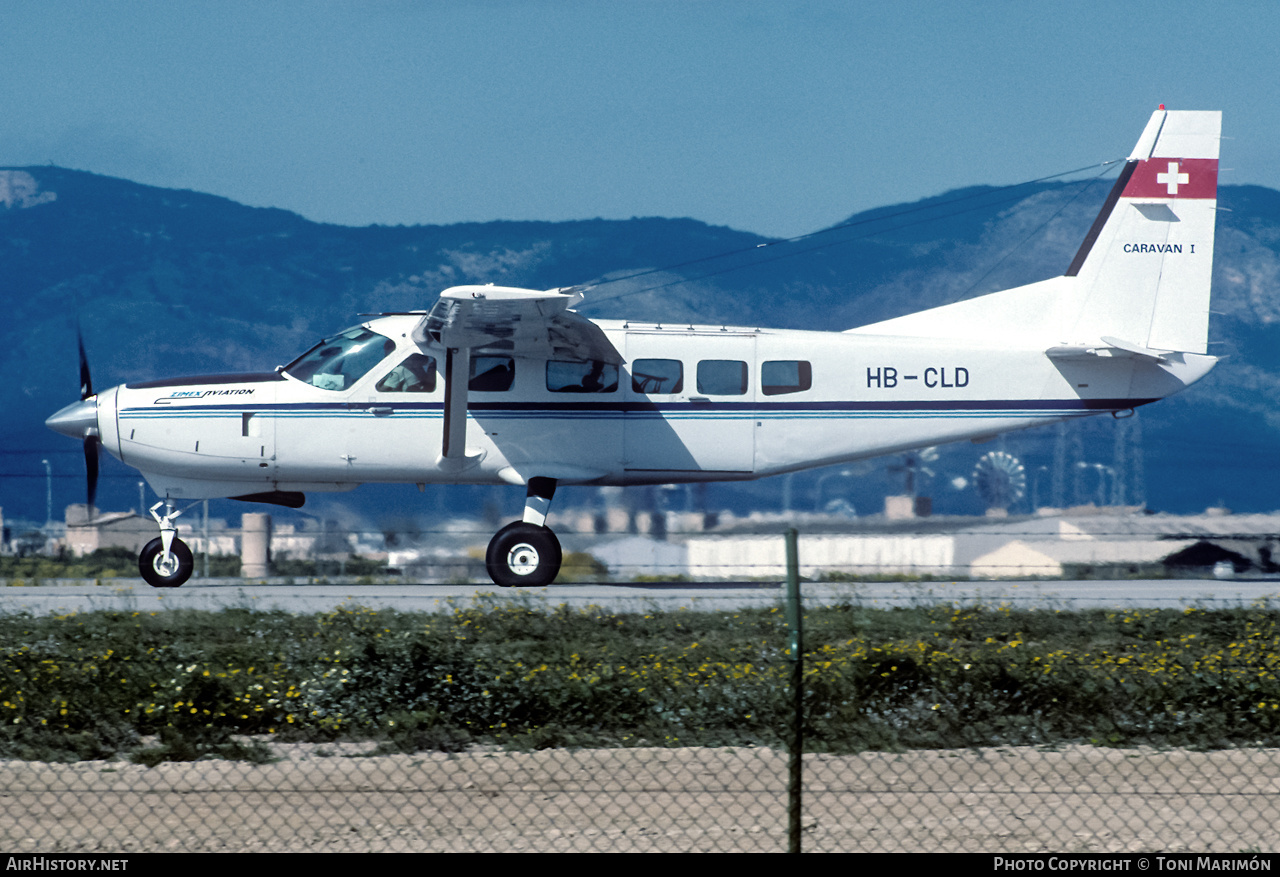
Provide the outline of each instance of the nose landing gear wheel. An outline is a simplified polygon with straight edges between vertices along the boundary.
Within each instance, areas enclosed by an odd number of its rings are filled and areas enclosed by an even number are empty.
[[[157,537],[149,542],[142,550],[139,556],[139,569],[143,578],[149,585],[159,588],[175,588],[180,586],[190,578],[193,570],[193,556],[188,546],[182,541],[174,538],[170,550],[170,558],[168,564],[163,563],[163,546],[161,538]]]
[[[498,531],[489,544],[486,554],[486,564],[489,574],[495,583],[503,587],[538,587],[550,584],[559,572],[562,559],[562,550],[557,538],[550,529],[521,521],[510,524]]]

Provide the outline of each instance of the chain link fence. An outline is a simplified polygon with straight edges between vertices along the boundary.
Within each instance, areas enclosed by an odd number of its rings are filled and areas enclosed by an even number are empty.
[[[143,765],[94,762],[63,764],[5,762],[0,770],[4,818],[0,844],[12,852],[260,851],[783,851],[787,850],[787,756],[767,748],[657,748],[403,754],[371,757],[338,747],[280,747],[278,763],[258,765],[224,761]],[[1274,750],[1233,749],[1219,752],[1116,750],[1073,745],[1056,751],[1009,748],[806,756],[802,840],[804,851],[1134,852],[1148,850],[1229,852],[1275,850],[1280,843],[1280,758]]]

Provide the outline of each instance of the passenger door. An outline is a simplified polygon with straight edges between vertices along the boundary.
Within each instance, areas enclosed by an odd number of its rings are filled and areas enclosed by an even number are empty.
[[[747,333],[719,332],[678,333],[666,330],[628,332],[626,344],[628,371],[624,447],[624,468],[629,472],[752,472],[754,467],[755,335]]]

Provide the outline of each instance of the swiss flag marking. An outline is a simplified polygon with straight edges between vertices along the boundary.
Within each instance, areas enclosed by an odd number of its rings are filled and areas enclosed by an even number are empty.
[[[1154,158],[1139,163],[1123,192],[1124,197],[1154,198],[1203,199],[1216,199],[1218,162],[1214,159],[1186,159]]]
[[[1168,162],[1168,172],[1156,175],[1156,181],[1167,184],[1167,193],[1172,196],[1177,196],[1179,185],[1189,183],[1191,177],[1186,173],[1179,173],[1179,166],[1178,162]]]

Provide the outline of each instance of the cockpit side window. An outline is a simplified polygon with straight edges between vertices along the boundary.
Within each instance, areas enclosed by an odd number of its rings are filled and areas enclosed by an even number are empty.
[[[331,339],[326,339],[285,368],[284,372],[294,378],[322,389],[331,390],[347,390],[395,350],[395,343],[390,339],[362,327],[355,327]]]
[[[608,393],[615,392],[618,387],[618,366],[597,360],[585,361],[563,361],[549,360],[546,365],[546,388],[552,392],[585,393],[603,392]]]
[[[435,391],[437,378],[437,365],[434,357],[419,353],[414,353],[393,369],[377,383],[376,389],[382,392],[431,393]]]

